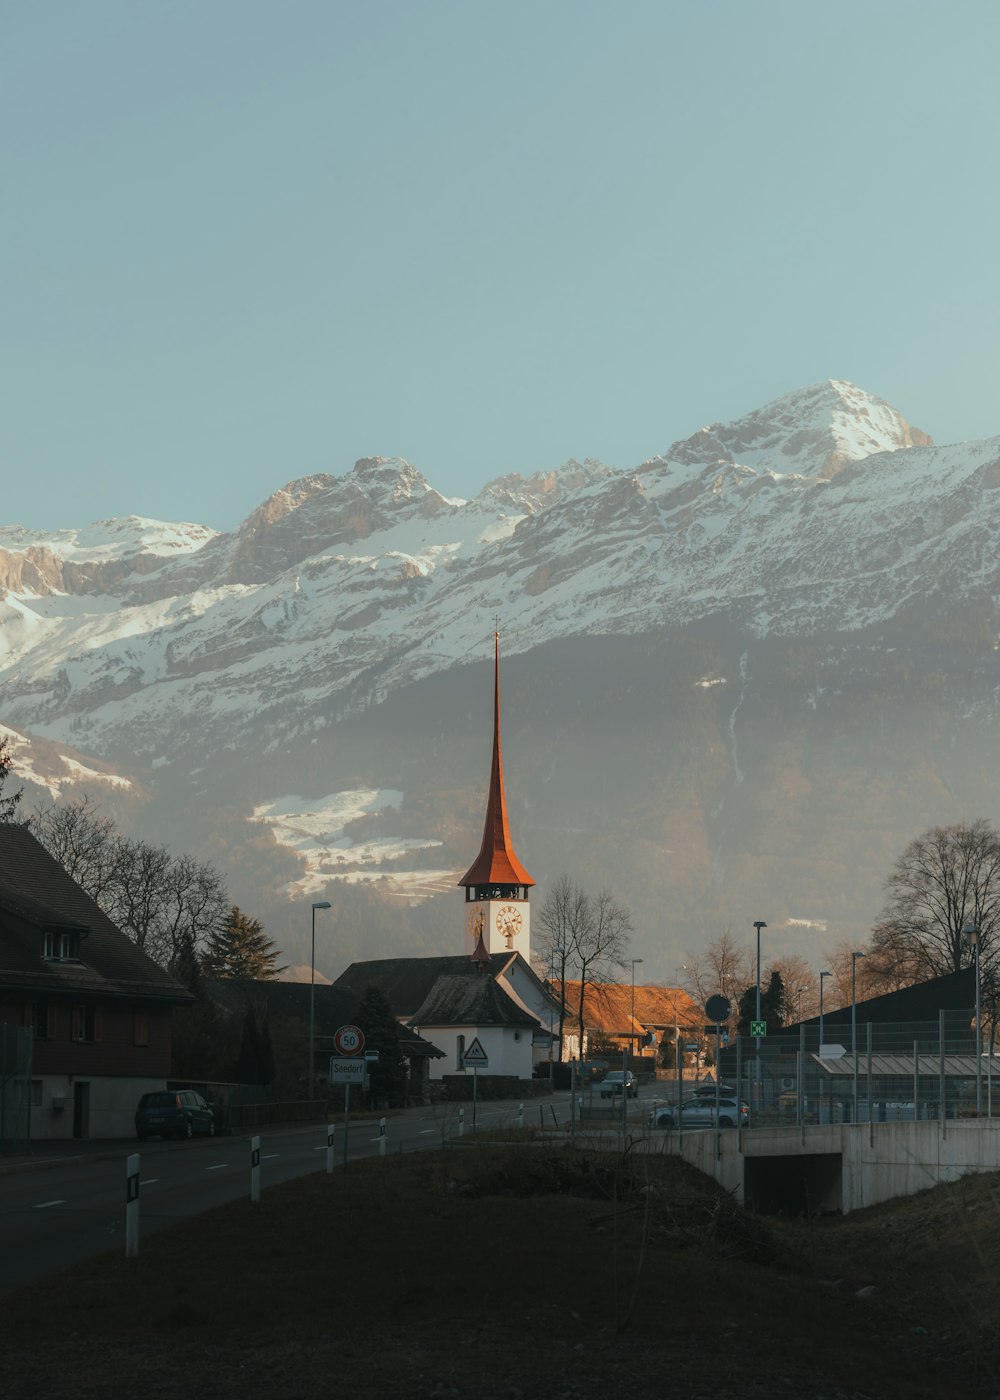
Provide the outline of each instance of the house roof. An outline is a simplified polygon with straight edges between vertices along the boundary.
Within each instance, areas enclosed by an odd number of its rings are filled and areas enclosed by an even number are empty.
[[[206,983],[213,998],[234,1015],[242,1015],[249,1000],[262,1001],[270,1018],[286,1021],[300,1020],[307,1026],[310,1015],[310,984],[272,980],[234,979],[211,979]],[[314,1040],[317,1051],[328,1049],[332,1054],[334,1037],[338,1028],[354,1022],[360,997],[352,991],[332,985],[316,984],[314,988]],[[408,1058],[440,1058],[444,1053],[404,1023],[399,1022],[400,1047]]]
[[[706,1018],[687,992],[679,988],[646,984],[634,988],[634,1021],[632,1015],[632,984],[587,982],[584,1003],[584,1018],[588,1028],[610,1035],[627,1036],[645,1031],[696,1025],[700,1026]],[[579,1007],[580,980],[565,980],[565,1001],[568,1018],[575,1020]],[[551,984],[556,991],[561,985],[558,980]]]
[[[487,1026],[537,1028],[538,1020],[515,1002],[491,976],[473,971],[464,973],[438,976],[423,1003],[410,1019],[414,1026]]]
[[[492,762],[484,832],[480,852],[471,866],[457,883],[463,887],[490,884],[532,886],[536,883],[517,858],[510,834],[505,796],[500,738],[499,645],[499,633],[495,637],[494,727]]]
[[[466,975],[476,970],[469,955],[449,956],[380,959],[352,963],[334,982],[332,986],[351,992],[357,1002],[370,985],[378,987],[386,997],[395,1017],[410,1020],[426,999],[436,980],[441,976]],[[489,954],[489,980],[495,980],[512,962],[519,961],[530,971],[529,965],[516,952],[505,951]]]
[[[891,1023],[935,1021],[940,1011],[970,1011],[975,1005],[975,972],[973,966],[856,1003],[856,1019],[858,1023],[876,1022]],[[850,1025],[853,1011],[849,1005],[833,1010],[825,1009],[823,1018],[825,1038],[828,1027]],[[819,1015],[794,1024],[819,1027]]]
[[[0,823],[0,986],[32,992],[97,993],[101,995],[188,1002],[191,994],[116,927],[112,921],[24,826]],[[78,961],[47,960],[43,957],[42,932],[73,929],[81,932]]]

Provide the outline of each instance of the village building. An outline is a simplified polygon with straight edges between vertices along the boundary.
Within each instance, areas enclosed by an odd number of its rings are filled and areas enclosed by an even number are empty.
[[[0,1139],[9,1143],[46,1139],[131,1136],[136,1105],[144,1092],[163,1088],[171,1071],[172,1016],[175,1009],[193,1001],[188,991],[130,940],[23,825],[0,824],[0,1084]]]

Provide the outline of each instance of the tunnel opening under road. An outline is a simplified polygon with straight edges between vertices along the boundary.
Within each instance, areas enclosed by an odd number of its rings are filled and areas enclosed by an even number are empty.
[[[799,1155],[747,1157],[744,1161],[744,1203],[746,1208],[763,1215],[812,1216],[842,1212],[843,1207],[842,1188],[842,1153],[817,1153]]]

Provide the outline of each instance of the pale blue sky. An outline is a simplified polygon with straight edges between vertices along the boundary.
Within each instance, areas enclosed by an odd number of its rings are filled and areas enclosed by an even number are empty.
[[[630,467],[711,420],[733,418],[785,392],[827,377],[846,378],[885,398],[940,441],[998,434],[1000,7],[991,0],[631,0],[502,0],[168,0],[0,0],[0,481],[0,521],[52,529],[128,512],[230,528],[286,480],[315,471],[345,472],[363,454],[405,455],[443,492],[471,496],[492,476],[554,467],[573,455]]]

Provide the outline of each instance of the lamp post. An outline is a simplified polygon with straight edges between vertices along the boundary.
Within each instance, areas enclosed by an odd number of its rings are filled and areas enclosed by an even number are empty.
[[[315,1018],[314,1014],[315,998],[315,916],[318,909],[330,909],[332,904],[328,901],[312,902],[311,909],[312,939],[311,944],[310,1016],[309,1029],[308,1096],[310,1103],[313,1099],[314,1087],[314,1030]]]
[[[833,975],[829,970],[824,970],[819,973],[819,1053],[822,1057],[822,1047],[824,1043],[824,979]]]
[[[561,947],[553,947],[551,951],[550,966],[550,1085],[552,1081],[553,1047],[554,1040],[553,1025],[553,1002],[554,998],[551,985],[551,981],[555,975],[556,957],[562,958],[562,965],[564,970],[565,949]],[[560,1038],[560,1064],[561,1062],[561,1036]],[[559,1004],[562,1008],[562,998]]]
[[[630,1052],[634,1054],[634,1027],[635,997],[635,967],[643,962],[643,958],[633,958],[631,961],[631,1002],[629,1042]]]
[[[679,1026],[679,1016],[677,1004],[676,992],[681,990],[679,983],[679,972],[690,970],[689,966],[681,964],[675,967],[675,994],[672,999],[674,1015],[675,1080],[679,1082],[681,1066],[681,1056]]]
[[[857,1122],[858,1068],[856,1011],[856,965],[858,958],[863,958],[866,954],[862,951],[852,951],[851,958],[851,1002],[853,1073],[853,1106],[852,1121]]]
[[[977,1119],[982,1117],[982,1055],[980,1022],[981,1018],[980,961],[980,945],[981,931],[977,924],[964,924],[962,932],[973,948],[975,972],[975,1016],[976,1038],[976,1103]]]
[[[768,927],[765,921],[759,920],[754,922],[756,933],[756,1002],[755,1017],[758,1023],[761,1019],[761,977],[760,954],[760,929]],[[760,1042],[760,1035],[755,1036],[756,1055],[755,1108],[759,1108],[762,1095],[761,1066],[759,1046]]]

